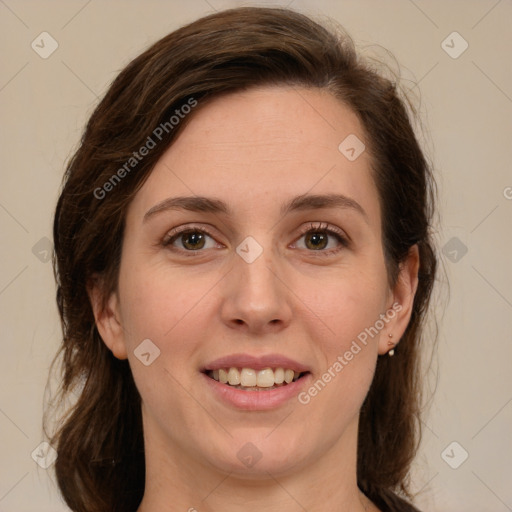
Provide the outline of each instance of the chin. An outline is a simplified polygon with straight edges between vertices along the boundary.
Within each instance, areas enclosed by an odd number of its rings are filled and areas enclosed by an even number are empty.
[[[279,434],[277,430],[269,434],[269,429],[265,429],[264,433],[258,432],[250,433],[246,430],[242,433],[236,434],[226,439],[227,446],[219,453],[212,454],[208,457],[210,461],[219,471],[228,473],[241,479],[267,479],[271,476],[285,475],[300,468],[308,459],[308,450],[303,441],[300,443],[300,435],[294,436],[284,430]]]

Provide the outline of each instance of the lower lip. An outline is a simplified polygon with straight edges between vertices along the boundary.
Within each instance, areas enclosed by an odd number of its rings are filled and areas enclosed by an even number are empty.
[[[202,375],[208,385],[215,395],[219,397],[221,401],[237,408],[245,410],[268,410],[277,408],[292,399],[297,397],[300,392],[307,384],[312,375],[309,373],[289,384],[265,391],[245,391],[217,381],[202,373]]]

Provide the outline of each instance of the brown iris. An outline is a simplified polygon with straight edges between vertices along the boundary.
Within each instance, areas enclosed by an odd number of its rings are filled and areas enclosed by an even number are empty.
[[[183,246],[187,249],[195,250],[203,248],[205,244],[205,237],[204,233],[193,231],[189,231],[191,232],[186,232],[181,234],[181,238],[182,240]]]
[[[324,233],[317,232],[313,232],[305,235],[305,242],[306,246],[310,249],[316,250],[323,249],[326,247],[328,239],[328,235]]]

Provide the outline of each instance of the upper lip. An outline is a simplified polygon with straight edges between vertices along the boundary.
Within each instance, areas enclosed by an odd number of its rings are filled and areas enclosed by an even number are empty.
[[[310,372],[309,367],[283,355],[277,354],[270,354],[258,356],[253,356],[249,354],[234,354],[222,357],[210,362],[205,365],[202,371],[206,371],[222,369],[234,367],[235,368],[250,368],[256,370],[262,370],[266,368],[278,368],[291,369],[297,372]]]

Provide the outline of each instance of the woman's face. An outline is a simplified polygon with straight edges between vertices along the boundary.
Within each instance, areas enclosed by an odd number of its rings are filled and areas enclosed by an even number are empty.
[[[407,326],[415,283],[414,272],[403,271],[396,289],[389,289],[381,240],[381,219],[378,194],[370,173],[370,157],[363,129],[355,114],[326,91],[283,87],[263,87],[225,96],[198,107],[185,130],[163,155],[131,204],[127,214],[118,289],[97,321],[103,338],[118,358],[128,357],[142,401],[146,449],[171,459],[242,475],[284,475],[322,460],[341,465],[340,452],[353,464],[359,411],[371,383],[378,354],[388,352],[389,333],[396,343]],[[279,384],[284,377],[300,375],[295,382]],[[234,387],[240,378],[250,390]]]

